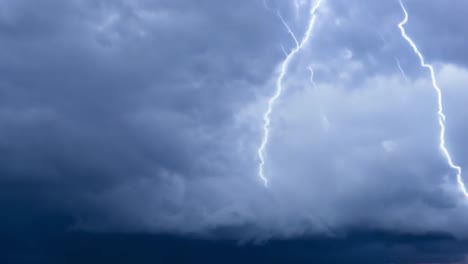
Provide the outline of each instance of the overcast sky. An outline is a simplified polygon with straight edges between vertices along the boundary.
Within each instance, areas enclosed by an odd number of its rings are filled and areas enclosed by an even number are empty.
[[[284,92],[275,104],[271,117],[271,137],[266,149],[265,173],[269,180],[269,188],[265,188],[257,174],[259,161],[257,151],[262,139],[263,115],[267,108],[267,101],[274,93],[282,62],[296,44],[277,14],[282,16],[298,39],[302,38],[310,18],[309,1],[263,0],[218,1],[214,0],[82,0],[2,0],[0,4],[0,203],[3,207],[2,230],[16,230],[35,222],[63,225],[66,230],[177,235],[253,241],[311,236],[340,237],[355,231],[421,236],[436,233],[462,240],[468,239],[468,202],[457,187],[455,171],[449,167],[439,148],[439,129],[437,117],[437,95],[432,87],[429,72],[419,66],[418,58],[401,35],[397,26],[404,16],[397,0],[325,0],[317,12],[316,23],[309,42],[292,60],[284,81]],[[466,48],[468,2],[461,0],[407,0],[405,4],[409,13],[408,32],[434,67],[443,95],[446,117],[446,144],[457,164],[468,171],[468,139],[464,132],[468,130],[468,54]],[[426,263],[463,263],[465,252],[460,251],[422,260]],[[410,264],[423,263],[415,257]],[[314,72],[312,82],[309,68]]]

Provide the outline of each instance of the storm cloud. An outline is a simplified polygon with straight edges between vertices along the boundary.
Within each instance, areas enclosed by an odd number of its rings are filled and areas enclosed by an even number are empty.
[[[328,0],[320,9],[311,41],[293,61],[285,81],[285,92],[276,105],[272,117],[272,137],[267,147],[266,172],[271,184],[266,190],[257,176],[257,151],[262,135],[262,117],[268,97],[273,94],[280,63],[295,44],[277,16],[278,9],[299,38],[309,16],[307,3],[296,11],[293,4],[283,1],[224,1],[120,0],[116,1],[2,0],[0,4],[0,194],[4,215],[2,224],[5,229],[31,221],[46,222],[50,218],[64,219],[66,228],[74,230],[179,234],[194,234],[201,237],[258,240],[309,236],[340,237],[354,230],[417,235],[436,233],[463,240],[468,238],[468,203],[457,188],[455,176],[439,150],[436,96],[432,88],[428,72],[419,67],[417,57],[400,35],[397,25],[403,17],[398,1]],[[408,31],[434,66],[443,93],[447,122],[447,144],[457,164],[468,169],[468,140],[463,132],[468,129],[468,113],[465,106],[468,99],[468,60],[464,36],[468,33],[464,11],[468,8],[466,1],[416,0],[407,3],[410,16]],[[457,252],[457,259],[446,258],[445,263],[462,261],[464,252]],[[313,68],[315,86],[311,85],[309,67]],[[398,69],[397,59],[405,74]]]

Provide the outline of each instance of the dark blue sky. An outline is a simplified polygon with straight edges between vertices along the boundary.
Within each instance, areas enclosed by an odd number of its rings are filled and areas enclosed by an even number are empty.
[[[298,38],[303,36],[309,17],[310,1],[262,0],[217,1],[213,0],[100,0],[96,1],[28,0],[2,0],[0,8],[0,263],[131,263],[157,263],[218,262],[222,259],[236,262],[361,263],[465,263],[468,209],[468,201],[461,195],[453,172],[438,148],[437,99],[427,71],[419,67],[418,59],[401,36],[397,25],[404,17],[397,0],[325,0],[319,10],[310,41],[292,60],[283,84],[285,88],[271,115],[271,137],[267,147],[265,172],[271,183],[265,190],[257,174],[259,160],[257,155],[268,98],[274,93],[281,63],[295,43],[277,15],[279,11]],[[464,133],[468,128],[468,57],[466,47],[468,2],[461,0],[405,0],[410,16],[406,29],[434,68],[444,96],[448,146],[456,163],[468,171],[468,139]],[[314,72],[314,86],[310,81],[309,66]]]

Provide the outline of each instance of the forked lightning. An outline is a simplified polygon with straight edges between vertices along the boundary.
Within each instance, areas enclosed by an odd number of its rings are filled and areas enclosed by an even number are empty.
[[[462,168],[454,163],[450,153],[445,144],[445,136],[446,130],[445,123],[446,117],[444,113],[443,100],[442,96],[442,92],[437,82],[434,69],[432,65],[425,62],[424,56],[422,54],[415,43],[406,33],[404,26],[408,21],[408,13],[402,1],[400,0],[400,5],[404,13],[404,18],[398,25],[402,36],[409,44],[418,57],[420,61],[420,65],[424,68],[428,69],[431,77],[432,85],[437,94],[438,112],[437,110],[438,117],[438,121],[440,129],[439,140],[439,146],[441,151],[445,157],[449,166],[456,171],[456,175],[459,188],[468,199],[468,192],[462,178]]]
[[[270,118],[273,111],[273,107],[275,103],[281,95],[283,90],[283,81],[286,75],[291,61],[300,50],[306,45],[310,38],[312,30],[313,30],[316,18],[316,13],[317,9],[322,5],[323,0],[316,0],[312,5],[310,12],[311,17],[310,18],[307,29],[305,33],[301,42],[296,42],[299,44],[290,52],[289,52],[285,59],[281,64],[280,73],[276,81],[276,88],[275,92],[272,97],[269,98],[268,103],[268,107],[266,111],[263,116],[263,137],[260,145],[258,149],[258,155],[260,162],[259,161],[258,174],[259,178],[263,181],[265,187],[268,187],[269,180],[265,175],[264,167],[265,165],[265,150],[269,140],[271,119]],[[287,27],[290,34],[294,36],[291,30]],[[287,26],[287,25],[281,17],[283,23]]]

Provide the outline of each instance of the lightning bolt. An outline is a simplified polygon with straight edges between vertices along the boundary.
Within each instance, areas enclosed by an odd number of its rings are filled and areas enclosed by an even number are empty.
[[[294,33],[287,23],[286,22],[282,16],[280,12],[277,13],[277,14],[283,24],[287,30],[289,34],[290,34],[294,41],[297,49],[298,45],[299,47],[299,43]]]
[[[453,161],[450,153],[445,145],[445,136],[446,130],[445,123],[446,117],[444,113],[443,103],[442,96],[442,92],[437,83],[434,69],[432,65],[425,62],[425,60],[422,54],[419,50],[417,46],[414,42],[406,33],[404,26],[408,21],[408,13],[402,1],[402,0],[398,1],[404,13],[404,18],[398,25],[401,32],[402,37],[406,40],[418,57],[420,61],[420,65],[424,68],[428,69],[430,73],[431,77],[432,85],[437,94],[438,110],[438,121],[440,129],[439,140],[439,147],[445,158],[448,164],[452,169],[456,171],[457,181],[460,190],[462,191],[466,198],[468,198],[468,192],[462,178],[462,170],[460,166],[456,165]]]
[[[330,127],[330,123],[322,108],[319,103],[319,111],[320,115],[322,118],[322,124],[325,130],[328,131]],[[309,65],[307,69],[309,70],[310,74],[310,78],[309,80],[312,86],[312,87],[317,94],[317,98],[318,96],[319,91],[316,84],[314,80],[314,77],[315,73],[311,65]]]
[[[314,77],[315,73],[311,65],[310,65],[306,68],[309,70],[310,74],[310,78],[309,80],[313,88],[316,89],[316,84],[314,80]]]
[[[405,80],[408,82],[408,79],[406,74],[403,68],[402,67],[399,59],[395,57],[395,58],[397,65],[397,66]]]
[[[283,45],[281,45],[281,49],[282,51],[286,57],[289,55],[286,51],[286,50]]]
[[[286,75],[291,61],[300,50],[306,45],[310,38],[312,30],[313,30],[316,18],[316,13],[317,9],[322,5],[323,0],[318,0],[311,6],[310,13],[311,17],[308,24],[308,27],[300,43],[293,49],[288,54],[286,58],[281,65],[280,73],[276,81],[276,90],[272,97],[269,98],[268,103],[268,107],[266,111],[263,116],[263,137],[260,145],[258,149],[258,156],[260,161],[258,168],[258,174],[259,178],[264,182],[265,187],[268,187],[268,179],[265,175],[264,171],[265,161],[265,150],[269,140],[271,120],[270,117],[273,111],[273,107],[275,103],[281,95],[283,90],[283,80]],[[293,35],[292,31],[288,32]]]

